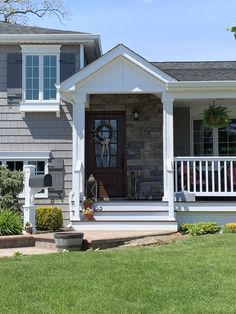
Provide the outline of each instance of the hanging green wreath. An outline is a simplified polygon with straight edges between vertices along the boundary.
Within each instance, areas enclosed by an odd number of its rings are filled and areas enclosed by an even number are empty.
[[[227,108],[220,105],[212,104],[214,105],[209,105],[208,109],[205,109],[203,115],[203,120],[204,124],[210,127],[223,128],[224,128],[229,124],[230,120]]]

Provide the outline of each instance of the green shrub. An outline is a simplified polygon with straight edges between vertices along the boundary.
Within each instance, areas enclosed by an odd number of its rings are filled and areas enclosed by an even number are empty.
[[[20,211],[21,207],[18,201],[18,195],[23,189],[23,179],[24,175],[22,171],[11,171],[5,167],[1,166],[0,169],[0,195],[1,193],[0,202],[0,209],[10,209],[16,211]]]
[[[36,225],[37,229],[42,230],[56,230],[60,229],[63,226],[62,209],[56,206],[42,206],[37,208],[36,209]]]
[[[22,234],[23,227],[23,223],[21,215],[19,213],[11,211],[12,210],[0,210],[0,236],[7,235],[17,235]]]
[[[180,231],[184,233],[189,234],[194,236],[197,235],[212,234],[217,233],[219,232],[221,228],[220,227],[217,223],[213,222],[201,222],[197,223],[187,224],[182,224],[180,227]]]
[[[236,223],[229,223],[225,225],[223,229],[223,232],[226,233],[236,233]]]

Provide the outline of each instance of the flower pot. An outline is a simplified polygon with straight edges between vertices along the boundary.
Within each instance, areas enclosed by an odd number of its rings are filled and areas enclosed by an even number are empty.
[[[67,250],[72,251],[76,251],[81,250],[81,248],[83,240],[84,233],[72,232],[57,232],[59,233],[55,233],[54,236],[56,246],[59,251]]]
[[[92,214],[84,214],[84,217],[86,221],[90,221],[93,220],[93,216],[95,216],[91,213]]]

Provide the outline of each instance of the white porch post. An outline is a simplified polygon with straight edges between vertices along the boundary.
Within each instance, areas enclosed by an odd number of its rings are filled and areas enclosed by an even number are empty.
[[[84,173],[85,151],[85,109],[87,101],[86,93],[82,91],[77,91],[74,98],[73,113],[73,165],[72,186],[71,209],[72,207],[71,214],[71,219],[80,220],[81,201],[83,201],[84,195],[84,183],[85,185],[84,178],[85,180]]]
[[[164,193],[163,200],[168,201],[169,203],[169,219],[175,219],[174,210],[174,163],[173,165],[174,159],[174,149],[173,126],[173,106],[174,98],[167,92],[162,92],[163,114],[163,173]]]

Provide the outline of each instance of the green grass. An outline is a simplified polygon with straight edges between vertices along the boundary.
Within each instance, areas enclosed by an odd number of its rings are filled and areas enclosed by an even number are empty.
[[[236,313],[236,235],[231,234],[192,237],[187,240],[164,246],[123,250],[113,250],[93,252],[65,253],[40,256],[22,256],[0,259],[0,313],[91,313],[111,314],[116,313],[148,313]]]

